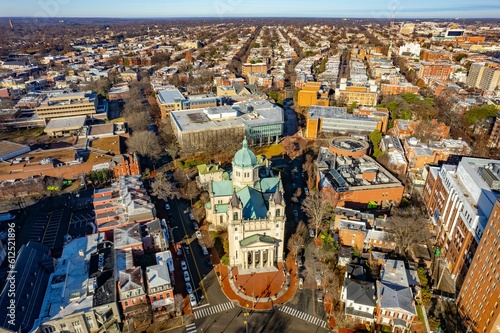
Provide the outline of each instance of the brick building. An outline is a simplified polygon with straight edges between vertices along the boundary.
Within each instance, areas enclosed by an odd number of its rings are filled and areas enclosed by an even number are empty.
[[[477,248],[484,233],[489,218],[495,204],[500,198],[500,161],[475,158],[463,157],[458,166],[446,164],[440,167],[430,167],[423,193],[423,198],[432,221],[436,227],[436,244],[439,248],[441,260],[445,262],[450,273],[457,285],[461,286],[468,271]]]
[[[317,162],[316,163],[318,168],[317,187],[327,199],[339,206],[357,209],[372,207],[378,207],[387,208],[399,204],[402,198],[404,187],[401,182],[368,155],[357,157],[335,155],[327,147],[321,147]]]
[[[500,201],[497,201],[492,211],[484,233],[469,270],[457,300],[458,310],[461,316],[465,326],[473,332],[492,332],[500,326],[500,288],[499,284],[500,264]]]
[[[424,80],[425,84],[429,82],[429,79],[444,80],[448,80],[449,76],[453,71],[453,67],[452,69],[453,64],[448,62],[429,62],[423,61],[420,68],[418,72],[418,78]]]

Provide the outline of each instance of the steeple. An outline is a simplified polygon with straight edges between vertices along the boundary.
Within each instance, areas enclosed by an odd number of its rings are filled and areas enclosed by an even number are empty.
[[[235,190],[233,190],[233,194],[230,200],[231,207],[236,208],[240,208],[241,204],[241,202],[237,195]]]
[[[283,202],[283,197],[281,192],[278,188],[273,194],[271,198],[271,200],[273,200],[275,204],[282,204]]]

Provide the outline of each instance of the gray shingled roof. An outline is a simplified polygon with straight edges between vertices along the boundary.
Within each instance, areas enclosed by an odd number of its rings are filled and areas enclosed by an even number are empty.
[[[344,281],[344,287],[346,290],[346,300],[354,301],[354,303],[372,307],[376,306],[375,288],[375,284],[371,282],[361,281],[346,278]]]

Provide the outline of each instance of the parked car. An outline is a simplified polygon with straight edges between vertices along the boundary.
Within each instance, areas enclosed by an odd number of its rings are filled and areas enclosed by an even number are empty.
[[[207,246],[202,245],[201,247],[203,254],[204,255],[208,255],[208,251],[206,247]]]
[[[198,222],[193,222],[193,228],[196,230],[200,229],[199,228],[198,224],[196,223]]]
[[[165,204],[165,207],[168,212],[170,209],[170,205],[169,204]]]
[[[190,280],[189,272],[185,271],[184,271],[183,275],[185,282],[189,282]]]
[[[200,231],[198,229],[195,233],[197,238],[200,239],[202,239],[202,235]]]
[[[190,212],[189,217],[191,221],[195,221],[195,218],[193,214],[191,213]]]
[[[184,249],[186,253],[186,254],[190,254],[189,246],[188,245],[184,245]]]
[[[318,290],[317,293],[317,301],[319,302],[323,302],[323,292],[320,290]]]
[[[304,279],[301,277],[299,280],[299,289],[303,289],[303,285]]]
[[[210,259],[208,257],[206,260],[206,264],[208,267],[212,267],[213,265]]]
[[[193,294],[189,294],[189,298],[191,306],[193,307],[197,305],[197,301],[195,295]]]
[[[309,192],[307,187],[304,187],[304,191],[306,195],[308,195],[308,191]]]
[[[298,210],[293,210],[293,213],[295,217],[298,217]]]
[[[188,293],[192,293],[193,292],[191,284],[188,282],[186,284],[186,290]]]
[[[179,246],[177,250],[177,254],[178,256],[182,256],[183,254],[182,247]]]
[[[313,229],[309,229],[309,236],[311,237],[315,237],[315,230]]]
[[[191,212],[191,208],[189,207],[188,207],[182,212],[186,214]]]
[[[181,268],[183,271],[187,271],[188,267],[187,269],[187,265],[185,261],[181,261]]]

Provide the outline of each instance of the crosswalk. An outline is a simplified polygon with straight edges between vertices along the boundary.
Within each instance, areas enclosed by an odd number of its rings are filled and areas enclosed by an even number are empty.
[[[230,302],[226,302],[228,303],[224,303],[208,307],[194,311],[194,313],[195,319],[199,319],[213,314],[218,313],[229,310],[233,308],[234,308],[234,303]]]
[[[193,333],[197,332],[196,324],[194,323],[190,323],[192,324],[186,325],[186,331],[184,332],[189,333]]]
[[[287,306],[283,306],[279,308],[279,310],[290,315],[311,323],[315,325],[323,328],[327,328],[327,324],[325,321],[313,316],[298,310],[292,308]]]

